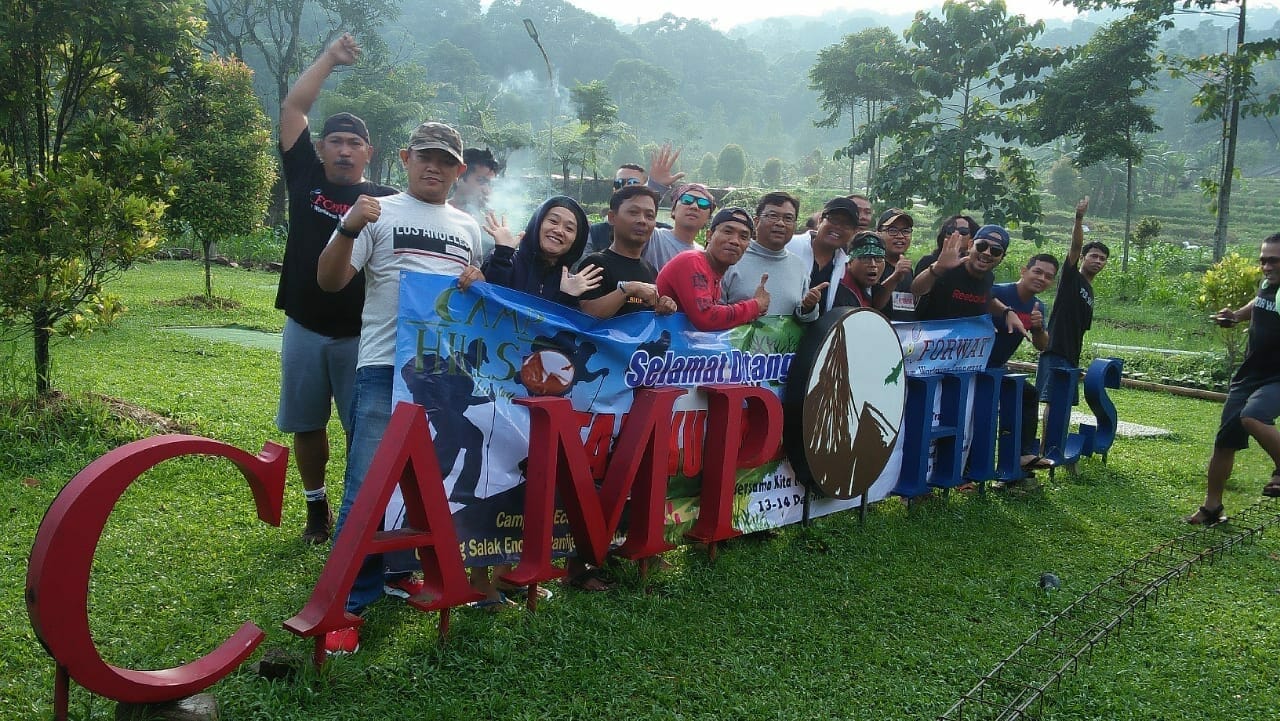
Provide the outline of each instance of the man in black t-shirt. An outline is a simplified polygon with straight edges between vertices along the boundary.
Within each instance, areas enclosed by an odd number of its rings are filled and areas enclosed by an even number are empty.
[[[365,180],[363,173],[373,153],[364,121],[346,112],[326,118],[319,143],[312,144],[307,115],[334,67],[354,64],[360,53],[359,44],[347,33],[332,42],[316,61],[301,74],[281,105],[280,146],[284,176],[288,188],[289,230],[275,305],[286,313],[282,350],[281,394],[276,421],[280,431],[293,434],[293,450],[307,501],[307,521],[302,536],[307,543],[320,544],[329,538],[331,521],[325,485],[329,448],[327,428],[333,401],[347,435],[364,294],[362,275],[337,293],[325,293],[317,283],[317,261],[339,220],[360,195],[387,196],[397,191]]]
[[[1091,328],[1094,306],[1093,280],[1106,266],[1109,256],[1109,247],[1098,241],[1083,244],[1084,232],[1083,220],[1090,200],[1086,197],[1077,204],[1070,247],[1062,266],[1048,326],[1049,342],[1047,349],[1040,355],[1036,377],[1036,384],[1040,391],[1040,400],[1045,403],[1044,418],[1052,418],[1049,403],[1054,382],[1052,370],[1056,368],[1080,368],[1084,333]],[[1078,404],[1078,388],[1073,386],[1071,404]]]
[[[967,254],[960,253],[967,241],[957,235],[947,239],[937,259],[914,278],[911,288],[915,301],[917,320],[937,320],[980,316],[988,313],[1005,318],[1008,331],[1025,335],[1026,330],[1015,311],[993,296],[994,270],[1003,260],[1010,242],[1009,234],[1002,226],[986,225],[979,229]]]
[[[1275,426],[1275,419],[1280,416],[1280,337],[1280,317],[1277,313],[1276,296],[1280,281],[1280,233],[1269,236],[1263,241],[1259,258],[1264,278],[1256,297],[1240,309],[1223,308],[1211,318],[1221,326],[1228,327],[1242,321],[1250,321],[1246,356],[1234,376],[1223,409],[1221,423],[1208,466],[1205,504],[1185,520],[1189,523],[1210,525],[1224,520],[1222,494],[1233,468],[1235,453],[1247,447],[1248,438],[1252,436],[1270,457],[1274,469],[1262,492],[1263,496],[1280,497],[1280,433]]]
[[[623,186],[611,196],[607,219],[613,227],[613,238],[609,248],[582,259],[579,268],[595,265],[604,270],[600,285],[596,289],[583,293],[579,301],[579,309],[599,319],[642,310],[655,310],[666,315],[676,310],[675,301],[659,294],[654,283],[658,272],[640,256],[655,227],[659,194],[641,184]]]

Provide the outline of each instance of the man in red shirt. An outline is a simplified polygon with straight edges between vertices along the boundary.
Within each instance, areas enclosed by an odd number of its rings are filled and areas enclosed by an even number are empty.
[[[770,296],[765,287],[768,275],[763,274],[753,297],[730,305],[722,301],[721,284],[724,273],[743,256],[754,233],[754,224],[749,213],[742,208],[732,207],[719,211],[712,220],[705,250],[688,250],[677,255],[660,270],[657,277],[658,293],[674,298],[679,309],[686,314],[694,327],[702,331],[725,330],[754,321],[768,311]]]

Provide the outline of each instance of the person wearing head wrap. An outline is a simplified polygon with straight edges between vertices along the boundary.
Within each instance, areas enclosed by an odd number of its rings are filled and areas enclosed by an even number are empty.
[[[521,291],[575,308],[580,294],[598,286],[601,270],[593,267],[575,275],[570,269],[582,256],[588,242],[589,226],[586,214],[576,201],[566,196],[555,196],[542,203],[527,224],[525,231],[513,236],[509,228],[491,212],[487,215],[484,230],[494,238],[496,244],[493,253],[481,269],[485,280],[496,285]]]

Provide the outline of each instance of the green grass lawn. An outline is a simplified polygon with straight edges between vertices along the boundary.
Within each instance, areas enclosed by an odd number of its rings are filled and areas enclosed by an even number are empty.
[[[1093,458],[1028,494],[955,495],[910,511],[895,500],[875,505],[863,527],[854,512],[821,519],[810,528],[789,527],[774,539],[728,542],[713,563],[692,547],[667,554],[675,568],[654,575],[646,588],[625,572],[621,589],[603,595],[560,590],[535,613],[455,611],[447,644],[435,637],[435,619],[388,599],[371,609],[361,652],[291,681],[263,681],[244,668],[212,688],[226,719],[673,719],[929,719],[943,712],[1014,646],[1077,596],[1161,542],[1187,530],[1180,520],[1202,499],[1204,466],[1219,409],[1213,403],[1121,390],[1113,394],[1121,419],[1172,429],[1166,439],[1118,439],[1106,464]],[[114,285],[131,309],[114,330],[54,346],[54,384],[73,399],[57,417],[14,402],[0,416],[0,489],[7,512],[0,555],[0,719],[49,718],[54,667],[33,636],[22,599],[27,556],[42,514],[59,490],[84,464],[147,429],[74,399],[93,393],[119,397],[190,426],[194,432],[255,451],[267,440],[285,441],[272,425],[279,377],[276,353],[162,330],[163,326],[228,325],[279,331],[283,317],[272,308],[275,275],[217,268],[214,291],[244,304],[232,312],[196,310],[163,302],[201,292],[202,274],[196,263],[168,262],[139,267]],[[305,656],[311,647],[279,626],[302,607],[325,560],[325,549],[305,547],[298,538],[305,510],[293,469],[281,529],[257,522],[247,487],[228,462],[185,460],[164,463],[129,490],[112,516],[96,558],[90,601],[93,632],[106,661],[145,669],[175,665],[205,653],[247,619],[269,634],[264,646]],[[1053,694],[1045,719],[1271,719],[1280,704],[1275,682],[1280,572],[1274,538],[1267,537],[1182,580]],[[1225,500],[1229,511],[1254,503],[1270,468],[1256,448],[1243,454]],[[113,719],[114,705],[73,686],[71,710],[75,719]],[[23,387],[26,345],[8,351],[7,388]],[[1036,586],[1044,570],[1062,578],[1062,591],[1046,594]],[[339,477],[343,457],[335,451],[329,475]]]

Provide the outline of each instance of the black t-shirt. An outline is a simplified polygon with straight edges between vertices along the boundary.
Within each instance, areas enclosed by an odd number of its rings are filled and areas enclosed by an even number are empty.
[[[583,293],[579,300],[591,300],[602,297],[617,289],[617,283],[625,281],[637,281],[653,284],[658,274],[651,264],[641,258],[630,258],[617,253],[610,248],[590,255],[584,258],[579,265],[580,269],[592,264],[604,270],[600,284],[596,289]],[[650,309],[642,301],[629,297],[615,315],[619,315]]]
[[[963,264],[944,272],[936,279],[930,292],[919,300],[916,311],[917,320],[933,320],[969,317],[984,315],[988,312],[988,305],[995,276],[989,272],[980,277],[975,277],[967,271],[967,267]]]
[[[892,321],[908,322],[925,319],[919,313],[911,288],[915,274],[910,272],[893,286],[890,299],[882,310]],[[884,274],[878,284],[883,286],[894,270],[894,265],[888,263],[887,258]]]
[[[351,337],[360,335],[362,309],[364,298],[364,275],[360,272],[341,292],[329,293],[321,290],[316,280],[318,259],[341,217],[360,195],[385,196],[396,194],[395,189],[368,181],[352,185],[336,185],[328,181],[311,139],[309,128],[305,128],[291,147],[281,153],[283,171],[288,190],[289,229],[275,306],[285,311],[287,316],[309,330],[330,337]]]
[[[1046,352],[1066,358],[1075,368],[1079,366],[1085,332],[1090,329],[1093,313],[1094,294],[1090,283],[1083,278],[1075,264],[1063,263],[1061,274],[1047,329],[1050,337]]]
[[[1258,292],[1251,315],[1246,355],[1233,380],[1263,384],[1280,382],[1280,317],[1277,313],[1276,300],[1277,286],[1270,286],[1264,281],[1262,288]]]

